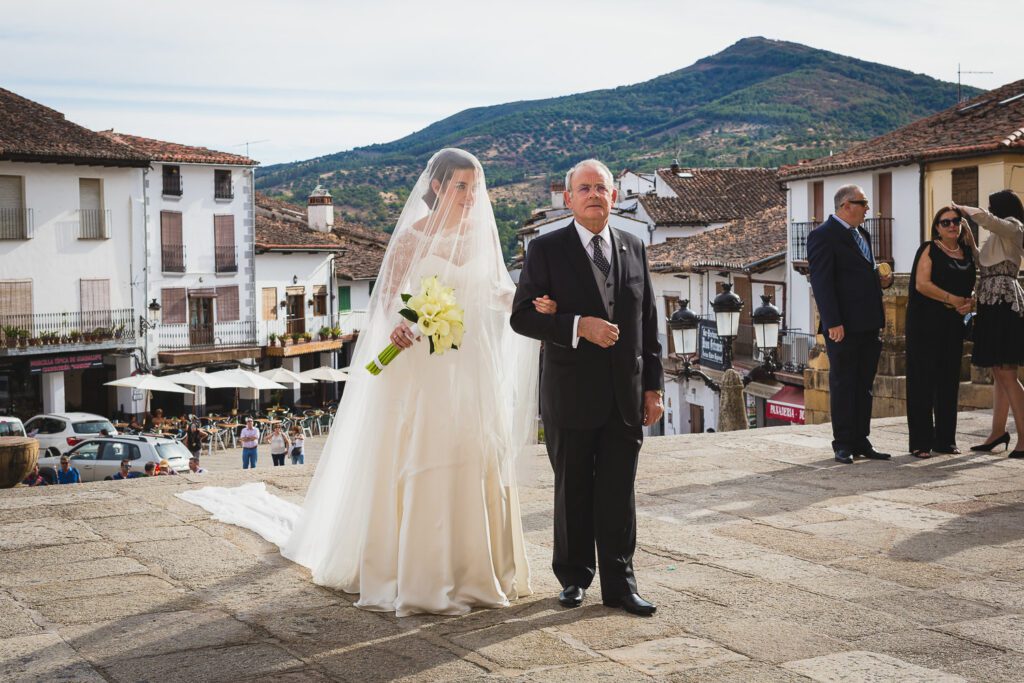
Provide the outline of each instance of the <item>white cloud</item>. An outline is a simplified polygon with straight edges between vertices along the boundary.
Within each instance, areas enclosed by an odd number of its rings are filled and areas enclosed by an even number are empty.
[[[716,2],[575,0],[498,3],[440,0],[429,2],[300,0],[181,0],[153,3],[94,0],[90,2],[37,0],[33,3],[3,2],[0,32],[0,85],[65,112],[68,117],[83,124],[226,149],[244,140],[272,139],[252,152],[265,163],[293,160],[400,137],[467,107],[552,96],[639,82],[688,65],[747,36],[764,34],[954,81],[959,60],[965,69],[996,72],[964,78],[966,82],[990,88],[1023,77],[1014,41],[982,40],[983,27],[965,30],[962,3],[868,0],[843,6],[800,0],[777,2],[726,0]],[[1004,2],[981,0],[972,5],[971,15],[996,22]]]

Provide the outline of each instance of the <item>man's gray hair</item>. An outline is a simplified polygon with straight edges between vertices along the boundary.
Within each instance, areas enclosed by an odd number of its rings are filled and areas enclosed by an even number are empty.
[[[864,194],[862,189],[860,186],[853,184],[849,184],[843,186],[838,189],[834,197],[835,209],[837,211],[839,210],[843,203],[855,197],[855,195],[859,193]]]
[[[565,185],[567,190],[571,193],[572,189],[571,183],[573,174],[582,167],[587,166],[591,166],[595,168],[600,172],[607,177],[609,185],[609,190],[614,189],[614,177],[606,165],[597,159],[590,158],[579,162],[572,167],[567,173],[565,177]]]

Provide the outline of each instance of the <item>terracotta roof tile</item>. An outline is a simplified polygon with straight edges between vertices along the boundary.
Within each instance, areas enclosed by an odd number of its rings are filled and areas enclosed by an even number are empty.
[[[659,169],[657,173],[661,180],[676,193],[677,197],[659,197],[651,194],[639,195],[639,202],[657,225],[703,225],[734,220],[751,216],[770,207],[785,205],[785,191],[780,187],[777,170],[764,168],[683,168],[676,173],[669,169]]]
[[[787,247],[786,236],[786,206],[770,207],[750,217],[738,220],[691,237],[670,239],[665,242],[649,247],[647,251],[649,267],[655,272],[679,272],[697,269],[720,268],[732,270],[757,272],[772,267],[784,259]]]
[[[254,166],[260,163],[245,156],[212,150],[204,147],[196,147],[116,132],[112,130],[100,131],[100,134],[112,140],[132,147],[155,161],[171,163],[200,163],[207,164]]]
[[[889,133],[855,145],[835,155],[785,167],[780,170],[780,177],[784,180],[823,176],[854,170],[895,166],[952,157],[990,153],[1024,153],[1024,80],[1019,80],[983,94],[931,116],[916,121]]]
[[[19,96],[13,92],[0,88],[0,160],[53,162],[60,163],[86,163],[94,165],[148,167],[149,158],[137,150],[69,121],[60,112]]]
[[[255,244],[257,252],[269,250],[285,250],[289,248],[301,249],[334,250],[340,251],[346,248],[345,240],[333,233],[316,231],[309,228],[306,213],[297,207],[276,200],[272,200],[262,193],[256,193],[257,210],[256,215]]]

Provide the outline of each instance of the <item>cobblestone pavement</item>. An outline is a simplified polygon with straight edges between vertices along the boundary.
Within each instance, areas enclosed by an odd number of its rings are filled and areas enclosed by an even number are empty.
[[[387,680],[445,681],[1020,681],[1024,663],[1024,464],[998,455],[967,454],[918,461],[905,454],[906,432],[903,418],[874,421],[876,447],[898,454],[891,462],[860,461],[849,467],[832,462],[828,424],[648,439],[638,474],[638,578],[642,594],[660,607],[656,616],[644,620],[601,606],[596,584],[582,609],[560,609],[550,568],[552,483],[546,457],[535,456],[522,496],[535,593],[504,610],[481,610],[465,616],[397,618],[352,608],[353,596],[313,586],[306,571],[280,558],[274,547],[247,531],[211,521],[205,512],[172,496],[187,487],[264,480],[277,494],[300,501],[323,438],[311,439],[307,465],[271,468],[267,452],[255,471],[242,472],[236,450],[205,459],[209,475],[0,491],[0,681],[362,681]],[[962,414],[960,447],[979,442],[987,430],[987,414]]]

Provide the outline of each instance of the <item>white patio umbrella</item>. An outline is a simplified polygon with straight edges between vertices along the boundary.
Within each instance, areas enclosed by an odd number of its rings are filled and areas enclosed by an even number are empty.
[[[110,386],[135,388],[148,391],[159,391],[172,393],[193,394],[194,392],[179,385],[163,377],[158,377],[151,374],[140,374],[121,378],[104,384]]]
[[[185,372],[162,376],[162,378],[170,381],[176,384],[208,388],[226,388],[231,386],[221,379],[215,377],[211,374],[194,371]]]
[[[286,387],[279,383],[271,380],[256,373],[238,368],[211,373],[208,373],[209,376],[223,381],[222,386],[227,387],[255,389],[259,390],[274,389],[285,389]]]
[[[322,366],[317,368],[299,373],[300,376],[313,380],[318,380],[324,382],[341,382],[346,381],[349,377],[348,373],[342,370],[328,366]]]
[[[275,382],[286,384],[315,383],[315,379],[308,378],[284,368],[276,368],[258,373],[260,376]]]

